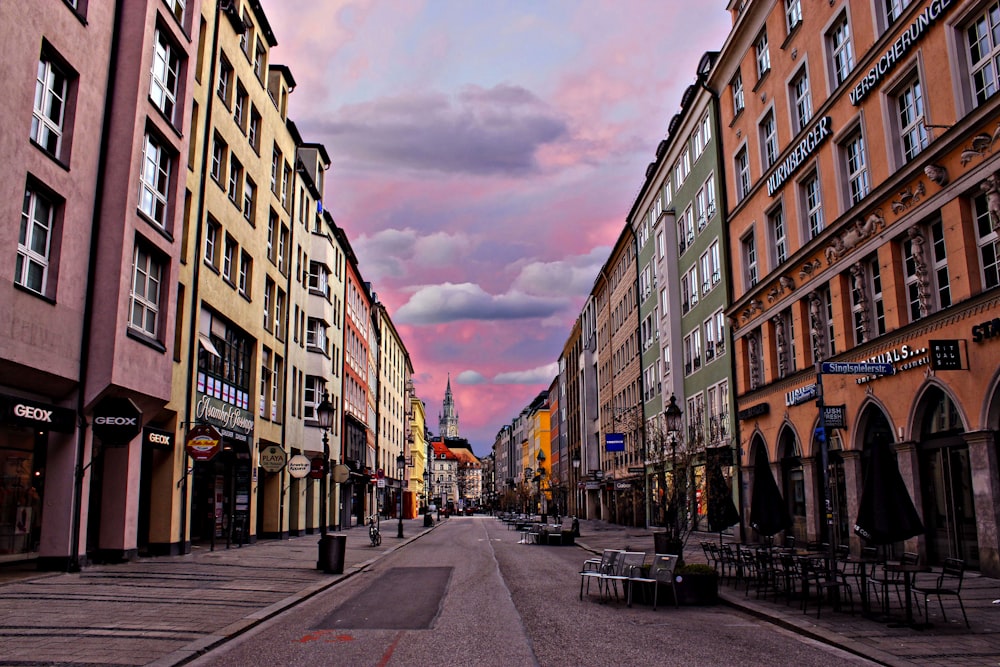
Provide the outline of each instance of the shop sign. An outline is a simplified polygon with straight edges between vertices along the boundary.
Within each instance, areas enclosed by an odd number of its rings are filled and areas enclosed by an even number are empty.
[[[282,448],[276,445],[270,445],[261,450],[260,455],[260,466],[267,472],[271,473],[280,472],[285,466],[287,459],[287,454]]]
[[[254,418],[253,413],[222,401],[206,394],[199,393],[196,408],[196,415],[198,420],[216,426],[224,437],[249,444],[254,427]]]
[[[620,433],[606,433],[605,436],[606,452],[625,452],[624,439],[624,435]]]
[[[143,445],[159,450],[172,450],[174,443],[174,432],[147,426],[143,428]]]
[[[629,467],[627,471],[631,474],[640,474],[645,473],[645,468],[643,467]]]
[[[323,476],[326,469],[325,461],[323,457],[313,457],[310,462],[310,468],[309,477],[313,479],[321,479]]]
[[[817,398],[817,385],[814,383],[785,393],[785,401],[787,407],[795,406]]]
[[[760,403],[739,411],[737,415],[738,419],[741,421],[768,414],[769,412],[769,403]]]
[[[961,358],[960,341],[956,339],[950,339],[948,340],[929,340],[931,369],[936,371],[941,370],[963,370]]]
[[[824,424],[827,429],[835,428],[844,429],[847,427],[846,422],[846,405],[823,405],[823,418]]]
[[[0,395],[0,423],[7,423],[24,426],[43,431],[52,431],[64,433],[72,433],[75,429],[76,412],[70,409],[58,407],[48,404],[6,395]]]
[[[222,437],[218,430],[208,424],[198,424],[191,428],[186,439],[186,452],[193,459],[198,462],[210,461],[220,451]]]
[[[773,196],[786,180],[794,174],[798,169],[832,133],[832,118],[826,115],[818,121],[803,139],[769,177],[767,181],[768,195]]]
[[[110,446],[124,446],[139,434],[141,430],[142,413],[132,400],[126,397],[115,397],[109,396],[101,400],[94,408],[93,421],[93,431],[103,444]]]
[[[584,487],[588,490],[599,490],[600,488],[600,482],[586,482]]]
[[[311,462],[305,455],[295,455],[288,460],[287,467],[289,473],[293,478],[300,479],[308,475],[311,469]]]
[[[850,93],[850,98],[852,105],[857,106],[894,67],[897,63],[902,61],[911,48],[915,46],[930,28],[945,12],[952,4],[954,0],[932,0],[929,6],[917,16],[915,21],[903,32],[899,36],[859,82]]]
[[[620,481],[615,483],[614,488],[617,490],[626,490],[631,488],[632,486],[630,482]]]
[[[1000,317],[972,326],[972,342],[980,343],[985,340],[1000,336]]]
[[[349,480],[350,474],[350,469],[347,465],[341,464],[333,466],[333,481],[336,483],[345,483]]]
[[[904,344],[898,347],[865,360],[861,363],[876,364],[892,364],[896,373],[908,370],[929,364],[930,360],[927,354],[928,347],[914,347]],[[864,384],[878,379],[882,375],[870,374],[857,379],[856,384]]]

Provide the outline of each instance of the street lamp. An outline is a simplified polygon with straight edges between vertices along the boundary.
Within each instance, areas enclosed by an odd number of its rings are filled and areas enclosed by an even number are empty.
[[[677,405],[675,397],[672,393],[668,406],[665,411],[666,426],[671,443],[672,465],[673,482],[671,496],[671,510],[674,514],[674,521],[675,537],[679,535],[679,509],[677,505],[679,501],[678,486],[679,482],[678,478],[676,458],[676,449],[678,436],[683,426],[681,409]]]
[[[404,536],[403,530],[402,513],[403,481],[405,470],[406,457],[401,452],[396,459],[399,476],[398,509],[398,527],[397,538],[403,538]]]
[[[335,415],[335,409],[328,399],[328,393],[324,391],[323,398],[316,410],[318,426],[324,431],[322,440],[323,448],[323,464],[322,475],[320,479],[320,489],[321,501],[320,510],[321,536],[327,536],[328,526],[327,509],[329,504],[327,487],[330,462],[330,454],[328,434],[332,426]]]
[[[579,492],[580,477],[581,459],[579,450],[574,452],[572,460],[572,465],[574,472],[574,485],[573,489],[574,507],[573,506],[574,516],[579,516],[579,508],[580,490]]]

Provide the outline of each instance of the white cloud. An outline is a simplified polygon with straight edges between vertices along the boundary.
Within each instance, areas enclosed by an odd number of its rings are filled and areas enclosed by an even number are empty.
[[[499,295],[491,295],[474,283],[445,284],[418,287],[406,304],[399,308],[394,318],[398,323],[413,324],[436,324],[464,320],[509,320],[547,317],[565,308],[568,303],[562,299],[537,297],[514,291]]]
[[[593,249],[587,255],[577,255],[551,262],[533,261],[522,266],[519,273],[512,283],[512,289],[535,295],[577,297],[588,294],[598,273],[610,254],[610,248],[602,246]]]
[[[523,384],[527,385],[542,384],[550,384],[554,378],[558,375],[558,363],[555,362],[532,369],[520,371],[514,371],[497,374],[493,379],[494,384]]]
[[[427,234],[409,227],[402,229],[390,229],[382,230],[370,236],[362,235],[353,244],[355,249],[365,268],[366,277],[377,284],[384,278],[402,278],[412,273],[414,269],[441,264],[469,252],[475,246],[465,234],[459,233],[436,232]]]
[[[477,371],[469,370],[460,372],[456,377],[456,383],[463,385],[475,385],[487,383],[487,378]]]

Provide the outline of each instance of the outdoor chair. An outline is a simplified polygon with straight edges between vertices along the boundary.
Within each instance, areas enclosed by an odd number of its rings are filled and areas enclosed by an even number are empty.
[[[803,590],[802,595],[802,608],[803,614],[807,612],[810,588],[815,587],[817,593],[816,602],[816,612],[817,620],[820,616],[823,600],[829,601],[834,608],[839,608],[842,601],[842,594],[845,593],[850,603],[851,614],[854,615],[853,591],[843,572],[835,568],[832,572],[828,572],[825,562],[821,559],[800,558],[800,564],[802,571]]]
[[[760,599],[762,592],[766,598],[768,592],[774,592],[776,602],[779,585],[777,570],[775,566],[775,557],[768,549],[758,549],[755,555],[757,568],[756,593],[757,599]]]
[[[789,553],[779,554],[779,575],[782,587],[782,591],[786,598],[786,605],[790,603],[791,599],[797,594],[796,581],[801,582],[801,572],[798,560],[795,556]]]
[[[723,579],[728,578],[738,581],[741,576],[741,567],[736,553],[731,544],[723,544],[718,547],[718,552],[720,560],[720,565],[719,570]]]
[[[738,556],[745,585],[745,596],[749,597],[749,590],[752,584],[756,585],[758,574],[756,556],[753,551],[745,547],[738,546]]]
[[[947,558],[944,562],[942,571],[933,586],[922,585],[918,582],[913,585],[912,590],[916,593],[920,593],[924,598],[924,619],[928,619],[927,612],[928,602],[930,595],[936,595],[945,621],[947,620],[941,597],[946,595],[955,596],[959,603],[967,628],[971,628],[961,598],[961,589],[964,578],[965,564],[964,560],[952,558]]]
[[[706,559],[706,563],[718,570],[720,570],[721,560],[717,545],[708,541],[703,541],[700,544]]]
[[[653,611],[657,610],[658,592],[660,584],[670,585],[676,607],[680,607],[675,586],[674,570],[678,561],[678,556],[670,554],[656,554],[651,565],[648,577],[643,577],[640,570],[633,570],[629,579],[629,589],[627,606],[631,607],[634,588],[639,584],[653,584]]]
[[[581,579],[581,584],[579,598],[581,601],[584,593],[584,583],[586,582],[587,593],[589,594],[589,587],[591,579],[596,579],[603,597],[603,585],[602,578],[612,570],[618,557],[622,552],[618,550],[613,550],[607,549],[602,552],[602,557],[598,559],[590,559],[586,560],[580,573]]]
[[[889,606],[888,593],[889,587],[894,587],[900,607],[904,606],[900,592],[900,588],[905,586],[905,580],[901,573],[889,571],[883,566],[880,572],[875,572],[869,581],[876,589],[876,598],[879,602],[888,611]],[[915,565],[919,563],[919,555],[911,552],[904,552],[900,558],[900,563],[906,565]],[[880,597],[877,589],[881,589],[882,596]]]
[[[645,560],[645,552],[637,552],[625,551],[617,558],[613,567],[600,580],[604,585],[605,593],[612,587],[615,594],[615,599],[618,600],[618,582],[622,582],[624,592],[624,582],[628,581],[633,570],[637,569],[641,570]]]

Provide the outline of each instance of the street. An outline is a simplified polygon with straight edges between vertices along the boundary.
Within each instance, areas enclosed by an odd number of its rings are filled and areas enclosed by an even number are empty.
[[[873,664],[855,656],[804,638],[721,605],[703,608],[662,606],[654,612],[648,605],[636,604],[630,609],[622,602],[600,603],[595,589],[580,602],[578,572],[583,560],[593,554],[574,546],[554,547],[518,544],[519,535],[490,517],[451,518],[431,532],[378,560],[371,567],[223,645],[190,664],[201,665],[612,665],[638,664],[663,665],[829,665],[833,660],[848,664]]]

